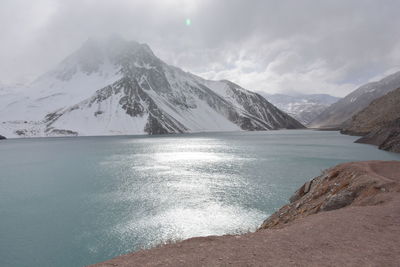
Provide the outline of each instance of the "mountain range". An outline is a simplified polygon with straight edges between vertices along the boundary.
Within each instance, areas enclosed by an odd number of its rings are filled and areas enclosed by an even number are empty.
[[[117,135],[182,133],[189,132],[251,130],[264,130],[304,128],[302,124],[270,103],[263,97],[227,80],[215,81],[207,80],[173,66],[166,64],[155,55],[148,45],[116,38],[104,40],[89,39],[81,48],[69,56],[52,70],[44,74],[27,87],[6,88],[0,89],[0,134],[9,137],[25,137],[79,135]]]
[[[326,94],[300,94],[296,95],[274,94],[269,94],[263,93],[263,95],[267,100],[299,121],[303,124],[307,125],[311,122],[320,114],[333,103],[337,102],[340,98],[336,97]]]
[[[372,82],[365,84],[327,108],[310,123],[309,126],[315,128],[343,128],[345,122],[350,120],[352,117],[365,108],[374,100],[400,87],[400,71],[379,80],[381,81]]]

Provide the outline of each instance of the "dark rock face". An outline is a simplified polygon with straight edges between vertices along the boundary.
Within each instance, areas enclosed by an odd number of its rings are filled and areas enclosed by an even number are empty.
[[[0,140],[3,140],[7,138],[1,135],[0,136]]]
[[[52,135],[69,136],[77,136],[78,134],[79,133],[70,130],[58,129],[53,129],[49,128],[47,132],[48,134]]]
[[[289,200],[290,200],[290,203],[292,203],[296,201],[302,197],[309,192],[310,189],[313,182],[313,180],[307,182],[294,193],[295,194],[291,196]]]
[[[292,129],[297,129],[306,128],[302,124],[277,108],[260,95],[256,93],[247,92],[243,90],[240,86],[229,81],[224,81],[232,92],[231,96],[232,95],[238,103],[240,103],[247,112],[257,118],[261,121],[267,122],[267,129],[277,129],[281,128]],[[246,126],[241,129],[250,130],[263,130],[261,129],[252,129],[252,127],[246,127]]]
[[[19,136],[26,136],[27,134],[27,130],[16,130],[15,133]]]
[[[400,119],[398,119],[390,123],[389,123],[383,127],[373,131],[355,141],[358,143],[362,143],[374,145],[378,146],[379,149],[387,150],[388,151],[400,153]]]
[[[400,128],[395,129],[397,130],[391,132],[389,136],[379,147],[379,149],[387,150],[388,151],[400,153]]]
[[[343,191],[339,193],[328,198],[326,202],[321,205],[321,211],[328,211],[337,209],[350,205],[353,201],[356,195],[355,192],[347,191]]]

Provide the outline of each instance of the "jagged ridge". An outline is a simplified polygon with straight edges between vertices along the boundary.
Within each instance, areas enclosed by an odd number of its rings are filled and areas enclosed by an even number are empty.
[[[147,45],[134,42],[127,42],[119,39],[114,42],[110,39],[104,44],[99,44],[91,40],[79,50],[62,62],[60,66],[39,79],[46,92],[23,106],[33,106],[42,117],[35,120],[44,122],[39,129],[14,129],[14,133],[31,136],[76,135],[150,134],[156,134],[210,131],[259,130],[268,130],[284,128],[303,128],[304,126],[271,104],[261,96],[228,81],[209,81],[162,62]],[[113,81],[107,84],[103,80],[97,83],[103,85],[95,91],[92,85],[85,81],[94,77],[104,77]],[[36,104],[39,98],[44,106],[53,106],[53,111],[44,113]],[[55,80],[58,87],[53,90],[46,79]],[[80,88],[69,85],[70,83],[89,84]],[[65,100],[58,108],[56,99],[61,97]],[[59,90],[59,82],[67,89]],[[69,97],[69,91],[74,93],[74,97]]]

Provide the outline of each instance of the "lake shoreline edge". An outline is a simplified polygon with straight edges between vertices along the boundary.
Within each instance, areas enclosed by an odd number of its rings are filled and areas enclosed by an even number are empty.
[[[396,262],[400,262],[400,196],[400,161],[366,161],[342,163],[326,170],[319,176],[307,182],[297,190],[288,203],[265,220],[256,232],[239,235],[196,237],[146,250],[141,250],[90,266],[212,266],[231,265],[235,266],[250,265],[254,266],[267,265],[281,266],[296,265],[304,266],[339,265],[345,266],[364,265],[376,265],[395,266]]]

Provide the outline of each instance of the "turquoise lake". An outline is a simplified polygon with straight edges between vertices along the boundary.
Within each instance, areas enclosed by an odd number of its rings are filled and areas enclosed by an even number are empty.
[[[196,236],[231,234],[252,231],[270,214],[286,203],[291,194],[306,181],[320,174],[322,170],[343,162],[367,160],[400,160],[400,154],[382,151],[373,146],[353,143],[357,138],[328,131],[294,130],[263,132],[207,133],[158,136],[135,136],[13,139],[0,141],[0,266],[82,266],[106,260],[121,254],[155,246],[159,244]]]

